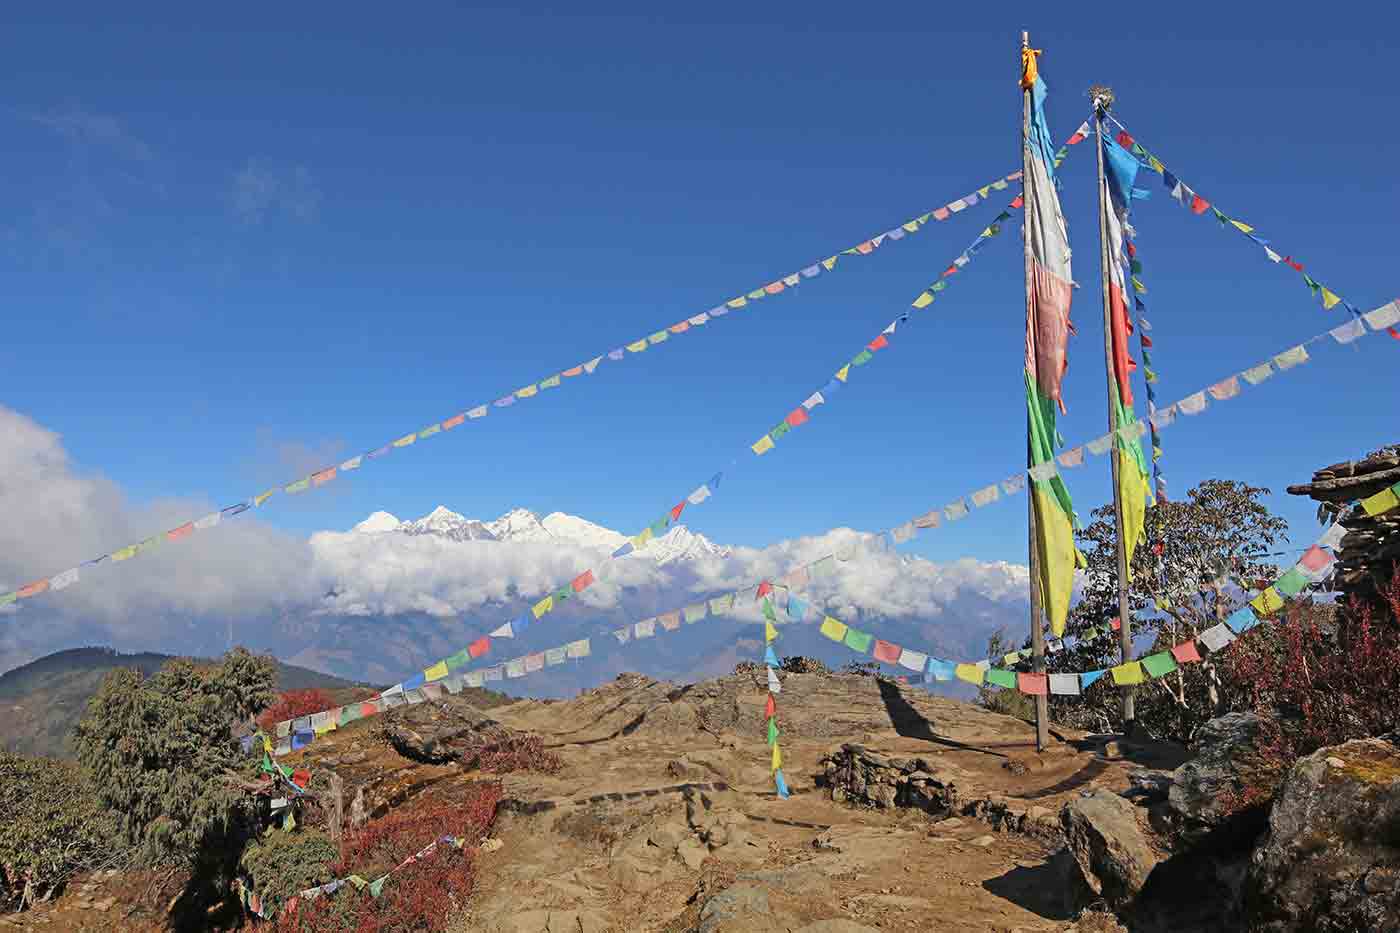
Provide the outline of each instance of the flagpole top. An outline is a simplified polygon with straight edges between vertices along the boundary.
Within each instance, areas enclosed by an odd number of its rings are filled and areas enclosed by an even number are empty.
[[[1022,42],[1022,48],[1029,48],[1029,35],[1027,30],[1023,30],[1021,34]]]
[[[1090,87],[1088,92],[1096,112],[1107,113],[1112,107],[1115,101],[1115,95],[1111,86],[1095,84]]]

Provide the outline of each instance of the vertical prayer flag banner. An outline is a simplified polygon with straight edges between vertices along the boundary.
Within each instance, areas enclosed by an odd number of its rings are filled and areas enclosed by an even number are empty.
[[[1037,76],[1030,86],[1032,105],[1026,175],[1024,179],[1025,227],[1028,239],[1025,274],[1028,285],[1025,378],[1028,424],[1028,467],[1034,469],[1053,460],[1057,405],[1062,411],[1061,386],[1066,367],[1073,283],[1067,226],[1060,205],[1054,177],[1054,152],[1045,116],[1046,84]],[[1057,636],[1064,631],[1078,553],[1073,541],[1072,502],[1064,482],[1056,475],[1046,480],[1033,480],[1031,491],[1037,534],[1033,547],[1037,549],[1039,578],[1032,583],[1039,588],[1052,629]]]

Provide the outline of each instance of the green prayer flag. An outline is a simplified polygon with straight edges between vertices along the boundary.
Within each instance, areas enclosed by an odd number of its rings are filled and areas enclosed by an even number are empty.
[[[775,440],[783,436],[791,430],[791,425],[785,420],[776,425],[769,433],[769,436]]]
[[[449,670],[455,670],[468,664],[471,661],[469,649],[463,649],[445,659],[445,663]]]
[[[376,898],[380,896],[385,882],[388,876],[387,875],[379,878],[369,884],[368,889],[371,895]]]
[[[557,387],[561,384],[560,376],[556,374],[543,381],[539,384],[541,388],[550,388]]]
[[[770,600],[765,597],[762,608],[765,619],[774,622],[778,620],[773,606]]]
[[[851,365],[858,366],[864,365],[867,362],[873,357],[873,354],[868,350],[863,350],[855,357],[851,361]]]
[[[869,651],[873,638],[871,634],[859,631],[853,628],[848,628],[845,635],[844,642],[847,647],[859,653],[865,653]]]
[[[1275,582],[1274,587],[1282,595],[1291,597],[1301,592],[1306,586],[1308,581],[1296,566],[1291,568]]]
[[[1135,258],[1130,260],[1130,268],[1133,274],[1140,274],[1143,270],[1142,263]]]
[[[1014,689],[1017,685],[1017,678],[1014,672],[993,668],[986,671],[986,682],[1008,689]]]
[[[776,744],[779,733],[776,725],[775,718],[768,718],[768,743],[770,746]]]
[[[1163,652],[1145,657],[1141,660],[1142,667],[1150,676],[1161,677],[1177,669],[1177,665],[1170,652]]]

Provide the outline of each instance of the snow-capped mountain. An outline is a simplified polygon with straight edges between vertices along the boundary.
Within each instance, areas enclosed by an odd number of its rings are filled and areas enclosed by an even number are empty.
[[[579,517],[555,511],[542,518],[529,510],[516,508],[491,521],[469,519],[440,505],[421,519],[402,521],[390,513],[379,511],[353,527],[352,531],[364,534],[401,533],[407,535],[428,535],[454,541],[494,541],[510,543],[540,543],[565,542],[594,550],[611,552],[629,540],[627,536]],[[717,545],[682,525],[677,525],[653,541],[645,552],[660,564],[711,557],[723,558],[730,553],[729,548]]]
[[[396,530],[409,535],[432,535],[456,541],[489,540],[498,540],[499,536],[494,533],[488,525],[477,520],[469,519],[439,504],[432,512],[420,519],[402,523]]]

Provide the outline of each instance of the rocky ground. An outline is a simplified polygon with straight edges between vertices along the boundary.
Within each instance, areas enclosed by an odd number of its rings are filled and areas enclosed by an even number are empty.
[[[1400,819],[1400,743],[1385,738],[1343,745],[1292,771],[1272,811],[1225,814],[1217,805],[1249,762],[1253,725],[1247,716],[1225,717],[1206,729],[1208,744],[1190,763],[1179,747],[1057,730],[1050,748],[1037,754],[1028,724],[913,688],[858,675],[783,674],[778,719],[790,800],[774,796],[761,717],[767,688],[756,675],[736,675],[684,687],[631,674],[567,702],[518,701],[484,710],[461,697],[402,709],[333,733],[288,761],[310,767],[323,794],[333,772],[342,784],[346,821],[358,822],[419,801],[449,801],[483,778],[474,751],[481,734],[506,729],[540,736],[564,764],[556,774],[509,773],[495,834],[482,848],[478,886],[453,930],[489,933],[723,933],[858,933],[871,930],[1066,931],[1241,929],[1244,906],[1270,930],[1393,929],[1400,886],[1393,830]],[[122,879],[79,878],[59,900],[2,922],[62,929],[143,929],[148,920],[108,890]],[[1350,925],[1327,925],[1327,916],[1345,917]]]

